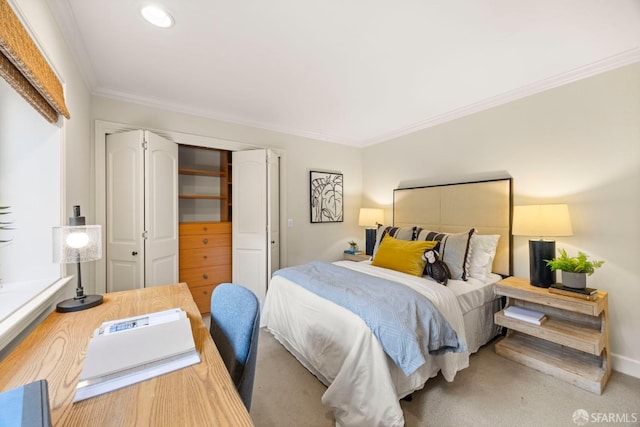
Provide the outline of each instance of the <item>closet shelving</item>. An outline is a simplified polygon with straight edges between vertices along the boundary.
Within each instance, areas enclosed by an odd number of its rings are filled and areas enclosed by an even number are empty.
[[[221,283],[231,281],[231,186],[230,174],[231,170],[230,151],[199,147],[181,146],[179,153],[179,195],[180,205],[179,209],[180,257],[180,281],[188,284],[197,305],[202,313],[209,312],[210,298],[214,288]]]

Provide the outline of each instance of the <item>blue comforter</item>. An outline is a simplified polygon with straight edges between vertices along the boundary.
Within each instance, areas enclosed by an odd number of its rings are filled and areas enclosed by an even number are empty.
[[[376,337],[386,353],[402,370],[408,376],[425,363],[425,355],[466,351],[466,346],[449,323],[425,296],[399,283],[355,271],[328,263],[313,262],[279,270],[274,273],[293,282],[322,297],[351,311],[361,317]]]

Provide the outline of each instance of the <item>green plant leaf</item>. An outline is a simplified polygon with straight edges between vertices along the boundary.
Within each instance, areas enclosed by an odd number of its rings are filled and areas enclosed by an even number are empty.
[[[564,249],[560,248],[558,251],[560,255],[552,260],[545,260],[546,264],[550,267],[552,271],[560,270],[563,271],[577,273],[585,273],[589,275],[593,274],[595,270],[603,265],[605,261],[589,261],[587,255],[579,250],[577,257],[570,257]]]

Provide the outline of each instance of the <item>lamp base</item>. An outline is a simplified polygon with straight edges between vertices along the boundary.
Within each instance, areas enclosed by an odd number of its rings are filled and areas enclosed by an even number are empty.
[[[56,311],[62,313],[79,311],[91,308],[100,305],[103,301],[103,295],[85,295],[79,298],[74,298],[65,300],[58,303],[56,307]]]
[[[373,255],[373,251],[376,239],[376,229],[374,228],[367,228],[365,231],[365,237],[366,241],[365,252],[366,255]]]
[[[546,260],[554,259],[556,250],[555,241],[535,240],[529,240],[530,264],[530,284],[537,287],[547,288],[552,284],[556,283],[556,272],[551,270],[546,264]]]

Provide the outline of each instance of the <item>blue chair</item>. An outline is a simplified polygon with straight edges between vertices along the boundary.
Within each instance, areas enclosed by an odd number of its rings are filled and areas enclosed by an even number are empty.
[[[259,326],[260,308],[258,300],[254,293],[239,284],[224,283],[215,287],[211,300],[210,312],[211,316],[210,333],[217,347],[244,404],[246,408],[250,410],[255,372],[257,353]]]

